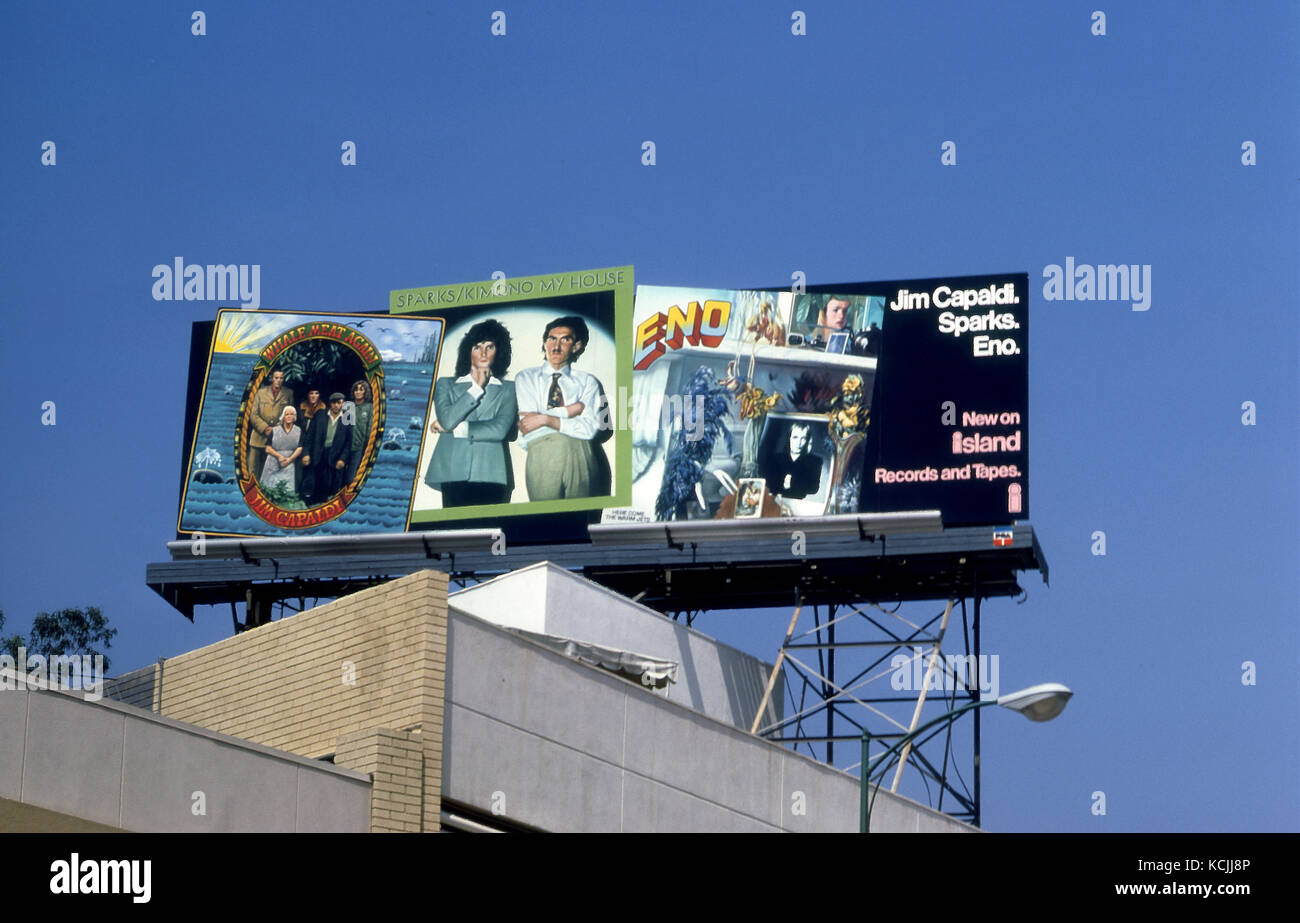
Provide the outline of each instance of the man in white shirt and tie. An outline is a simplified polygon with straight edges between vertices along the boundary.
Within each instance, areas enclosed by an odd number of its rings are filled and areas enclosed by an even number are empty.
[[[554,318],[545,328],[542,345],[545,362],[540,366],[521,370],[515,380],[519,417],[519,446],[526,452],[525,481],[530,501],[590,497],[601,476],[595,453],[599,450],[594,440],[600,430],[602,393],[601,384],[594,375],[572,367],[589,343],[589,330],[584,320],[576,315]]]

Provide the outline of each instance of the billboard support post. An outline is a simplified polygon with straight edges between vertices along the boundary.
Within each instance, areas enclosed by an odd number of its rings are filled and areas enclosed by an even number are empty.
[[[835,616],[836,608],[834,604],[828,604],[827,609],[827,637],[828,641],[827,656],[827,669],[828,687],[833,689],[835,681]],[[827,762],[834,765],[834,742],[835,738],[834,725],[835,710],[833,706],[827,709]]]
[[[895,607],[841,596],[837,604],[828,604],[824,621],[814,605],[814,627],[800,634],[789,631],[776,658],[777,670],[784,674],[788,710],[782,719],[757,728],[755,733],[846,770],[861,769],[862,763],[841,766],[836,763],[835,743],[848,743],[852,754],[865,735],[888,746],[903,739],[924,722],[923,713],[934,708],[948,709],[979,702],[985,671],[964,671],[960,665],[982,663],[982,652],[966,618],[966,598],[953,596],[943,601],[943,609],[928,618],[916,618],[900,603]],[[896,792],[903,765],[912,765],[924,787],[906,792],[909,797],[928,801],[932,807],[979,826],[979,789],[964,780],[978,780],[979,740],[976,735],[963,747],[950,726],[910,741],[901,756],[893,788]],[[948,618],[959,605],[962,611],[961,640],[956,645]],[[824,714],[825,735],[807,733],[807,721]],[[943,655],[941,648],[945,637],[963,656]],[[831,671],[848,663],[852,675],[840,681]],[[817,650],[816,666],[807,662],[807,652]],[[933,606],[936,600],[912,602],[909,606]],[[850,726],[837,732],[837,717]]]
[[[973,717],[973,761],[974,813],[973,824],[978,827],[981,823],[980,799],[981,785],[981,712],[977,709]],[[973,611],[973,628],[974,644],[977,652],[980,648],[981,601],[978,569],[972,570]],[[978,672],[981,666],[981,659],[977,657],[974,662]],[[977,674],[977,689],[982,678]]]

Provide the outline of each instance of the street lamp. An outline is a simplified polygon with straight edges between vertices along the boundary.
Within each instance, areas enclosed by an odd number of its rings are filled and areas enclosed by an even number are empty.
[[[999,705],[1020,713],[1031,721],[1040,722],[1051,720],[1061,714],[1073,693],[1068,687],[1058,683],[1043,683],[996,698],[974,701],[939,716],[903,736],[873,761],[869,760],[870,733],[864,729],[862,736],[862,763],[860,787],[860,833],[869,833],[871,805],[875,796],[868,797],[870,776],[886,759],[936,725],[954,720],[967,711],[991,705]]]

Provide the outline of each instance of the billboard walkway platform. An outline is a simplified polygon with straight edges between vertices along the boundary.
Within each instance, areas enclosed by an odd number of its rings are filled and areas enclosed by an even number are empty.
[[[787,534],[702,541],[672,536],[671,526],[659,540],[607,543],[503,543],[500,531],[488,529],[318,538],[216,539],[169,542],[173,560],[147,564],[145,582],[180,613],[193,620],[195,606],[251,603],[261,606],[288,600],[335,598],[428,568],[446,572],[454,581],[467,585],[544,561],[572,571],[654,609],[668,613],[790,606],[799,600],[812,605],[1021,595],[1019,573],[1037,570],[1046,583],[1049,569],[1031,524],[1009,526],[958,527],[917,534],[865,536]]]

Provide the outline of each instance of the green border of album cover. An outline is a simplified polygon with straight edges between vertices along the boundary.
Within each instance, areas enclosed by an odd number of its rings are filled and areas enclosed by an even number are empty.
[[[594,293],[611,292],[614,299],[613,334],[616,346],[616,382],[607,394],[611,404],[611,419],[616,427],[614,459],[615,492],[610,495],[580,499],[516,502],[411,512],[409,522],[423,524],[504,516],[522,516],[598,510],[610,507],[625,507],[631,504],[632,433],[625,416],[624,404],[630,399],[632,384],[631,362],[634,285],[632,265],[541,275],[491,279],[480,282],[390,290],[389,313],[396,316],[418,315],[443,318],[445,334],[460,309],[495,305],[525,305]]]

